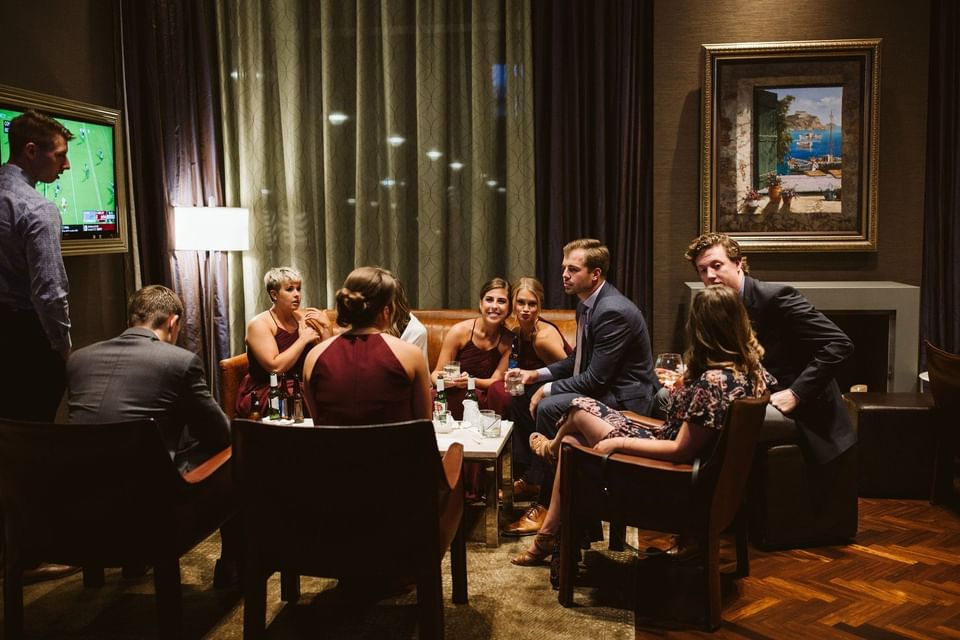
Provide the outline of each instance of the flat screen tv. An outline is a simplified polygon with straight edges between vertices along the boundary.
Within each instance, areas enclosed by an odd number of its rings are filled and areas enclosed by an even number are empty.
[[[25,111],[32,108],[61,122],[74,136],[69,145],[68,156],[71,166],[55,183],[37,183],[37,190],[57,206],[62,218],[62,254],[67,255],[126,252],[128,248],[127,235],[128,220],[125,141],[121,113],[113,109],[0,85],[0,159],[7,163],[10,154],[8,132],[10,121]]]

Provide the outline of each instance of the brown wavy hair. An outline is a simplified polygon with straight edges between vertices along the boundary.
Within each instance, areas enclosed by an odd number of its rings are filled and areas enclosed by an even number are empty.
[[[696,380],[708,369],[730,368],[745,374],[756,384],[763,384],[761,361],[765,351],[757,340],[738,292],[722,284],[708,286],[693,299],[686,327],[688,347],[684,355],[684,361],[687,367],[684,377],[686,383]]]
[[[395,337],[400,338],[410,322],[411,309],[401,280],[397,278],[391,272],[387,271],[394,278],[396,285],[396,289],[391,326],[385,332]]]
[[[396,296],[397,282],[390,272],[379,267],[366,266],[357,268],[348,275],[340,289],[336,292],[337,324],[342,327],[365,328],[373,325],[378,314],[386,307],[393,304]]]
[[[749,267],[747,257],[742,254],[741,248],[738,242],[726,234],[714,233],[706,233],[699,236],[692,241],[685,252],[684,256],[693,266],[696,271],[696,261],[700,254],[716,245],[723,247],[728,258],[732,261],[740,260],[740,265],[742,270],[745,274],[749,274]]]

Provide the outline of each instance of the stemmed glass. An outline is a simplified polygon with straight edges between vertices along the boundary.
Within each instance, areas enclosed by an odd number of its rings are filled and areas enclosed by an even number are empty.
[[[655,371],[661,384],[668,389],[671,389],[682,374],[682,360],[680,354],[676,353],[662,353],[657,356],[655,364]]]

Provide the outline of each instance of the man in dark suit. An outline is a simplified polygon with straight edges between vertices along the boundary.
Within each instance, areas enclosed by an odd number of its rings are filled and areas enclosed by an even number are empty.
[[[68,393],[69,421],[76,424],[114,422],[147,418],[156,420],[164,443],[173,464],[183,474],[231,444],[229,420],[212,397],[206,383],[201,362],[197,355],[176,345],[184,309],[180,298],[166,286],[150,285],[135,292],[128,304],[128,328],[119,336],[75,351],[68,360],[66,370]],[[219,588],[233,586],[239,582],[239,560],[242,538],[239,522],[235,519],[221,526],[222,554],[215,567],[214,586]],[[124,575],[135,576],[145,571],[146,567],[124,567]]]
[[[230,444],[229,420],[212,397],[206,383],[201,362],[197,355],[176,345],[183,308],[182,302],[172,290],[158,284],[141,288],[131,297],[128,310],[129,328],[115,338],[94,344],[74,352],[67,364],[69,422],[74,423],[103,423],[154,417],[159,426],[162,438],[173,462],[181,473],[185,473]]]
[[[655,374],[649,335],[643,315],[637,307],[604,278],[609,266],[609,250],[598,239],[578,239],[565,245],[562,276],[564,291],[580,298],[576,313],[578,324],[576,349],[566,359],[535,371],[523,370],[510,374],[519,376],[525,384],[548,381],[531,396],[530,410],[536,417],[536,430],[551,437],[557,433],[557,422],[567,411],[572,400],[582,395],[595,398],[614,408],[649,415],[660,385]],[[542,473],[539,504],[532,507],[518,521],[506,526],[505,534],[526,535],[538,531],[546,512],[552,487],[553,473]],[[532,464],[544,464],[537,457]]]
[[[763,364],[779,382],[770,400],[771,406],[795,422],[806,445],[806,451],[817,463],[824,464],[838,457],[856,442],[856,436],[843,402],[835,376],[838,369],[853,352],[853,342],[792,286],[759,281],[747,275],[749,270],[738,243],[724,234],[702,234],[691,243],[686,253],[704,284],[724,284],[740,292],[758,340],[765,349]]]

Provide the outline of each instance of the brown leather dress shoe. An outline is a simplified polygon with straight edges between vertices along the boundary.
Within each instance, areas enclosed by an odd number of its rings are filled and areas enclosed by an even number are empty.
[[[547,508],[538,504],[532,506],[516,521],[507,525],[503,530],[503,534],[507,536],[524,536],[538,533],[547,514]]]
[[[71,575],[80,571],[81,567],[67,565],[47,563],[44,562],[28,569],[24,569],[22,575],[22,581],[24,585],[36,583],[49,580],[57,579]]]

